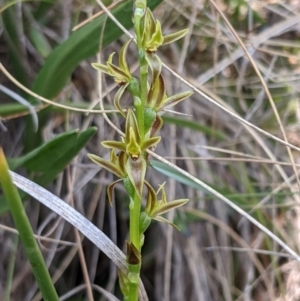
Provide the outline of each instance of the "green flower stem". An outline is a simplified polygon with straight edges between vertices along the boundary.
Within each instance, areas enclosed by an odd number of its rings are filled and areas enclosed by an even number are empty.
[[[141,19],[143,14],[143,10],[139,9],[141,8],[136,8],[134,14],[134,25],[136,36],[137,43],[138,49],[141,49],[142,45],[142,35],[140,26],[141,24]]]
[[[137,120],[140,133],[142,140],[144,137],[144,112],[147,95],[147,86],[148,66],[142,46],[142,39],[141,20],[144,14],[146,6],[146,1],[135,1],[136,7],[134,13],[134,25],[136,34],[138,53],[139,58],[140,74],[140,103],[137,105],[135,105],[136,113]]]
[[[138,265],[128,265],[129,271],[128,277],[129,283],[129,301],[138,301],[139,283],[139,277],[141,264]]]
[[[139,98],[139,102],[135,102],[134,105],[136,112],[135,112],[138,125],[139,132],[141,139],[144,139],[145,134],[144,133],[144,114],[145,106],[143,102]]]
[[[16,227],[18,231],[24,248],[32,268],[35,277],[44,300],[47,301],[58,301],[59,299],[53,284],[46,265],[37,243],[35,237],[18,192],[11,179],[7,163],[2,148],[0,148],[0,182]]]
[[[130,221],[129,225],[130,229],[130,242],[134,244],[134,245],[138,251],[141,251],[140,240],[140,216],[141,204],[141,200],[135,192],[135,194],[134,199],[131,199],[129,208],[130,210]]]
[[[130,204],[130,241],[136,248],[140,253],[141,249],[141,245],[140,240],[141,239],[140,232],[140,216],[141,204],[141,200],[135,192],[134,199],[131,199]],[[138,301],[138,297],[139,281],[141,264],[131,265],[133,264],[128,264],[129,274],[128,273],[129,289],[129,301]]]
[[[140,125],[139,123],[139,127],[141,138],[142,139],[144,139],[145,134],[144,131],[144,117],[145,105],[147,98],[147,88],[148,68],[148,64],[146,60],[144,51],[143,49],[139,49],[139,54],[140,52],[139,58],[140,64],[140,92],[141,108],[143,116],[143,121]]]

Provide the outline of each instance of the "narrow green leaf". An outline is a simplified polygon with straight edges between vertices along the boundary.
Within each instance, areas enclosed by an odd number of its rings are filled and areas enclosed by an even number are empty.
[[[28,107],[25,106],[17,103],[8,103],[6,104],[1,104],[0,109],[0,117],[5,117],[10,115],[26,113],[29,113]]]
[[[10,159],[9,162],[10,168],[13,170],[21,166],[24,166],[32,171],[39,172],[43,172],[47,170],[53,166],[55,161],[63,155],[64,153],[69,151],[74,145],[76,141],[78,134],[78,130],[73,130],[59,135],[44,144],[38,148],[23,156],[15,159]]]
[[[36,29],[35,27],[31,27],[29,32],[31,40],[36,49],[40,55],[44,58],[48,57],[52,50],[51,46],[48,41],[44,35],[41,31]]]
[[[63,171],[68,164],[76,157],[81,150],[94,135],[96,133],[97,129],[96,127],[91,127],[86,130],[80,133],[79,134],[72,148],[65,152],[55,160],[53,166],[46,171],[44,171],[44,174],[38,178],[37,183],[44,185],[50,182],[55,179],[58,174]]]
[[[18,20],[17,16],[16,7],[12,6],[7,9],[2,13],[2,17],[4,33],[4,37],[7,45],[9,49],[9,54],[14,76],[17,80],[29,88],[30,84],[27,67],[28,69],[29,67],[28,63],[26,58],[24,57],[24,53],[22,51],[23,46],[18,31],[16,19],[19,22],[23,22],[20,20]]]
[[[34,234],[17,189],[13,183],[9,173],[8,166],[2,149],[0,147],[0,183],[14,221],[16,227],[18,231],[25,251],[31,265],[32,270],[42,294],[44,300],[49,300],[58,301],[59,299],[53,284],[41,252],[34,236]]]
[[[77,129],[59,135],[50,141],[47,142],[40,147],[19,158],[9,160],[11,169],[15,169],[21,166],[25,167],[32,171],[41,173],[36,180],[39,184],[44,185],[53,180],[71,161],[87,143],[97,130],[94,126],[79,134]]]

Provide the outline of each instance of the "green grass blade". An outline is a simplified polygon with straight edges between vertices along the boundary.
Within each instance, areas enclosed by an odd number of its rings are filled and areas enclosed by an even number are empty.
[[[52,50],[52,49],[48,41],[42,32],[33,27],[31,27],[29,33],[29,35],[33,45],[36,49],[39,54],[44,58],[48,57]]]
[[[10,58],[14,76],[17,80],[23,84],[28,87],[30,83],[29,80],[28,73],[25,66],[26,60],[21,50],[22,48],[21,42],[19,38],[18,39],[19,34],[18,33],[16,20],[17,20],[16,14],[17,15],[15,7],[10,7],[2,13],[2,17],[4,30],[4,36],[9,49]]]
[[[10,160],[10,167],[14,170],[19,167],[23,166],[34,172],[43,172],[37,177],[37,182],[42,185],[45,185],[54,179],[71,161],[87,143],[96,132],[98,128],[92,127],[81,133],[78,133],[78,130],[73,130],[59,135],[50,141],[46,143],[22,157]]]
[[[55,163],[64,153],[69,151],[74,145],[76,141],[78,134],[78,130],[73,130],[59,135],[53,139],[47,142],[41,146],[27,154],[21,157],[14,159],[10,159],[9,162],[10,168],[14,170],[22,165],[32,171],[39,172],[43,172],[50,168],[55,164]]]
[[[72,148],[65,152],[55,161],[53,166],[49,169],[41,176],[39,178],[37,182],[41,184],[42,185],[44,185],[54,180],[59,173],[64,170],[64,169],[71,161],[73,159],[77,156],[80,151],[93,136],[96,133],[97,129],[96,127],[90,127],[85,131],[79,134],[75,143]]]
[[[16,227],[18,231],[25,251],[31,265],[32,270],[44,299],[48,301],[58,301],[59,299],[53,284],[46,265],[37,243],[32,229],[16,187],[15,187],[9,174],[8,166],[2,149],[0,147],[0,182]]]

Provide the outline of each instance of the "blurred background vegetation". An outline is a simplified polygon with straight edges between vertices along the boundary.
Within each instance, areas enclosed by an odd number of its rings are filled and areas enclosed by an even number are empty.
[[[109,152],[99,143],[120,136],[106,122],[102,113],[88,113],[80,110],[100,110],[99,102],[102,98],[105,109],[111,109],[115,85],[109,78],[99,76],[90,64],[99,60],[105,61],[111,52],[117,52],[128,38],[112,20],[102,13],[97,1],[87,0],[8,1],[0,0],[0,49],[0,143],[9,159],[10,168],[45,187],[69,203],[74,202],[75,208],[109,236],[124,251],[128,227],[128,200],[121,186],[117,186],[114,207],[108,205],[106,189],[113,176],[87,160],[87,152],[107,157]],[[143,250],[142,278],[150,300],[192,300],[214,301],[227,300],[300,300],[300,265],[288,256],[280,247],[244,218],[213,195],[160,162],[152,160],[147,177],[157,186],[165,181],[169,199],[189,197],[190,202],[175,214],[169,216],[181,230],[180,232],[168,226],[154,222],[146,233],[146,240]],[[164,113],[165,127],[161,130],[162,142],[155,152],[203,181],[249,213],[297,251],[300,242],[299,189],[286,147],[244,126],[237,120],[210,102],[207,98],[195,93],[192,97],[176,107],[176,112]],[[189,34],[180,42],[161,48],[159,54],[165,64],[198,89],[226,108],[271,134],[282,138],[279,126],[260,80],[231,32],[208,0],[149,0],[148,4],[162,24],[165,34],[185,28],[190,28]],[[217,5],[223,11],[251,54],[269,89],[290,143],[300,147],[298,130],[299,114],[300,42],[300,2],[296,0],[217,0]],[[58,291],[63,300],[86,300],[82,265],[72,226],[36,201],[23,194],[24,205],[36,234],[40,236],[39,243]],[[0,191],[0,300],[41,300],[34,278],[17,236],[5,200]],[[106,300],[99,291],[99,286],[121,298],[116,267],[89,241],[82,237],[82,247],[90,281],[94,286],[94,300]],[[121,24],[131,31],[132,1],[103,1]],[[164,76],[169,95],[189,89],[183,82],[164,69]],[[65,107],[47,104],[37,97],[28,93],[4,74],[6,69],[17,82],[39,95]],[[132,72],[137,69],[135,47],[131,44],[129,60]],[[117,127],[123,129],[123,125],[115,112],[107,115]],[[300,162],[299,154],[295,151],[293,155],[296,164]],[[96,14],[101,15],[86,24],[82,23]]]

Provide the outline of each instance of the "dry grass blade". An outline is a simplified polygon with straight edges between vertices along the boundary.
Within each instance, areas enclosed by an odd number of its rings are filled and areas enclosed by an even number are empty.
[[[77,25],[71,30],[74,31],[75,31],[92,21],[103,14],[105,11],[104,12],[103,10],[95,14],[89,18]],[[114,2],[109,6],[108,5],[107,10],[111,10],[112,9],[118,4],[122,2],[122,0]]]
[[[112,301],[121,301],[118,299],[113,295],[109,292],[102,288],[98,286],[93,284],[92,287],[95,291],[97,291],[107,298],[107,300]],[[83,290],[86,289],[86,285],[79,285],[79,286],[71,290],[71,291],[60,297],[60,301],[62,301],[66,300],[70,298],[74,295]]]
[[[83,216],[73,208],[63,201],[45,189],[31,181],[11,171],[10,173],[16,186],[33,197],[59,215],[75,227],[91,241],[115,263],[119,269],[126,273],[127,273],[127,267],[124,254],[106,235]],[[145,290],[141,281],[140,292],[141,300],[147,301]]]
[[[62,240],[50,238],[51,237],[46,237],[38,235],[35,235],[35,238],[39,239],[39,240],[48,242],[52,242],[66,246],[75,246],[76,244],[77,243]],[[0,224],[0,229],[2,229],[2,230],[16,234],[18,234],[18,231],[16,229]]]

